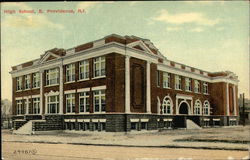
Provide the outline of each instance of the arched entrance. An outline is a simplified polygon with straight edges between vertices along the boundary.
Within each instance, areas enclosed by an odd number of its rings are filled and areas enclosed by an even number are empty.
[[[180,105],[179,110],[179,114],[188,114],[189,112],[189,107],[187,103],[186,102],[182,102]]]

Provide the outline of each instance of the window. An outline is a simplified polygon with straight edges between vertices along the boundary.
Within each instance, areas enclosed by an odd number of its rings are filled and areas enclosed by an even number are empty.
[[[23,113],[27,114],[31,113],[30,114],[32,113],[31,106],[32,108],[31,103],[31,99],[24,99],[24,102]]]
[[[39,114],[40,112],[40,98],[33,98],[33,114]]]
[[[67,113],[74,113],[75,111],[75,94],[66,94],[66,109]]]
[[[17,82],[17,91],[22,90],[22,77],[18,77],[16,78]]]
[[[24,113],[23,110],[22,100],[16,100],[16,107],[17,105],[16,110],[17,115],[20,115]]]
[[[197,80],[195,80],[195,89],[194,87],[195,93],[200,93],[200,82]]]
[[[90,123],[88,122],[84,122],[85,130],[90,130]]]
[[[35,73],[33,75],[33,88],[36,88],[40,86],[40,77],[39,72]]]
[[[25,86],[24,84],[25,89],[30,89],[30,75],[25,75]]]
[[[94,59],[94,77],[96,77],[105,76],[106,72],[105,74],[105,57],[101,56],[103,57],[98,57]]]
[[[178,75],[176,75],[175,78],[175,89],[181,90],[181,77]]]
[[[107,130],[106,129],[106,123],[100,123],[101,125],[101,131]]]
[[[191,91],[192,90],[191,87],[191,78],[185,78],[185,83],[186,91]]]
[[[59,82],[59,69],[58,68],[54,68],[54,69],[47,70],[45,71],[46,75],[46,85],[51,85],[60,83]]]
[[[75,64],[68,64],[70,65],[66,65],[66,82],[76,81],[75,80]]]
[[[59,113],[59,96],[58,95],[56,96],[48,96],[47,101],[47,108],[48,106],[47,110],[48,108],[47,112],[50,114],[57,113]]]
[[[168,128],[168,129],[172,128],[172,121],[170,120],[166,120],[168,121],[164,121],[164,128]]]
[[[94,92],[94,112],[105,112],[106,103],[105,94],[105,90],[97,90],[95,91]]]
[[[94,122],[96,123],[93,123],[93,131],[98,131],[98,122]]]
[[[210,105],[208,101],[205,101],[204,103],[203,114],[206,115],[210,115]]]
[[[87,60],[83,60],[85,61],[81,61],[79,64],[79,79],[88,79],[89,77],[89,61]]]
[[[194,108],[194,111],[196,115],[201,115],[201,108],[202,108],[200,100],[196,100]]]
[[[172,104],[170,99],[167,97],[165,97],[163,101],[162,108],[163,106],[163,114],[171,114],[172,112],[172,105],[170,104]]]
[[[148,126],[147,122],[141,122],[141,130],[147,130],[147,126]]]
[[[157,86],[160,87],[160,72],[158,71],[156,72],[157,76],[156,74],[157,78]]]
[[[82,112],[90,112],[89,101],[89,92],[81,92],[79,95],[79,111]]]
[[[163,88],[170,88],[170,74],[168,73],[163,73]]]
[[[204,94],[208,94],[208,84],[209,83],[205,82],[203,84],[203,92]]]
[[[131,130],[138,130],[138,122],[131,122]]]

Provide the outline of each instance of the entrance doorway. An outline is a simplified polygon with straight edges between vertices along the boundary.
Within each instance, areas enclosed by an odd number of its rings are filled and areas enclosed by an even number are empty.
[[[188,114],[188,108],[189,108],[187,103],[186,102],[182,102],[179,108],[179,114]]]

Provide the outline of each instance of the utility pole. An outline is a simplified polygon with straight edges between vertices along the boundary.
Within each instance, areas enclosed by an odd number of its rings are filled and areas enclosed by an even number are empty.
[[[245,103],[244,92],[243,94],[243,105],[242,103],[243,111],[243,126],[245,126]]]

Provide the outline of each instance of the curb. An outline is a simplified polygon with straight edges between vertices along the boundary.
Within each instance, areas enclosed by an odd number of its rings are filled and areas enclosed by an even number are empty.
[[[223,150],[246,151],[250,151],[246,148],[228,148],[210,147],[200,147],[184,146],[168,145],[154,146],[150,146],[144,145],[146,146],[134,145],[128,145],[110,144],[102,144],[84,143],[70,143],[54,142],[36,141],[32,142],[26,141],[2,141],[5,142],[10,142],[27,143],[33,143],[50,144],[63,144],[78,145],[95,146],[99,146],[116,147],[131,147],[148,148],[180,148],[197,149],[215,150]]]

